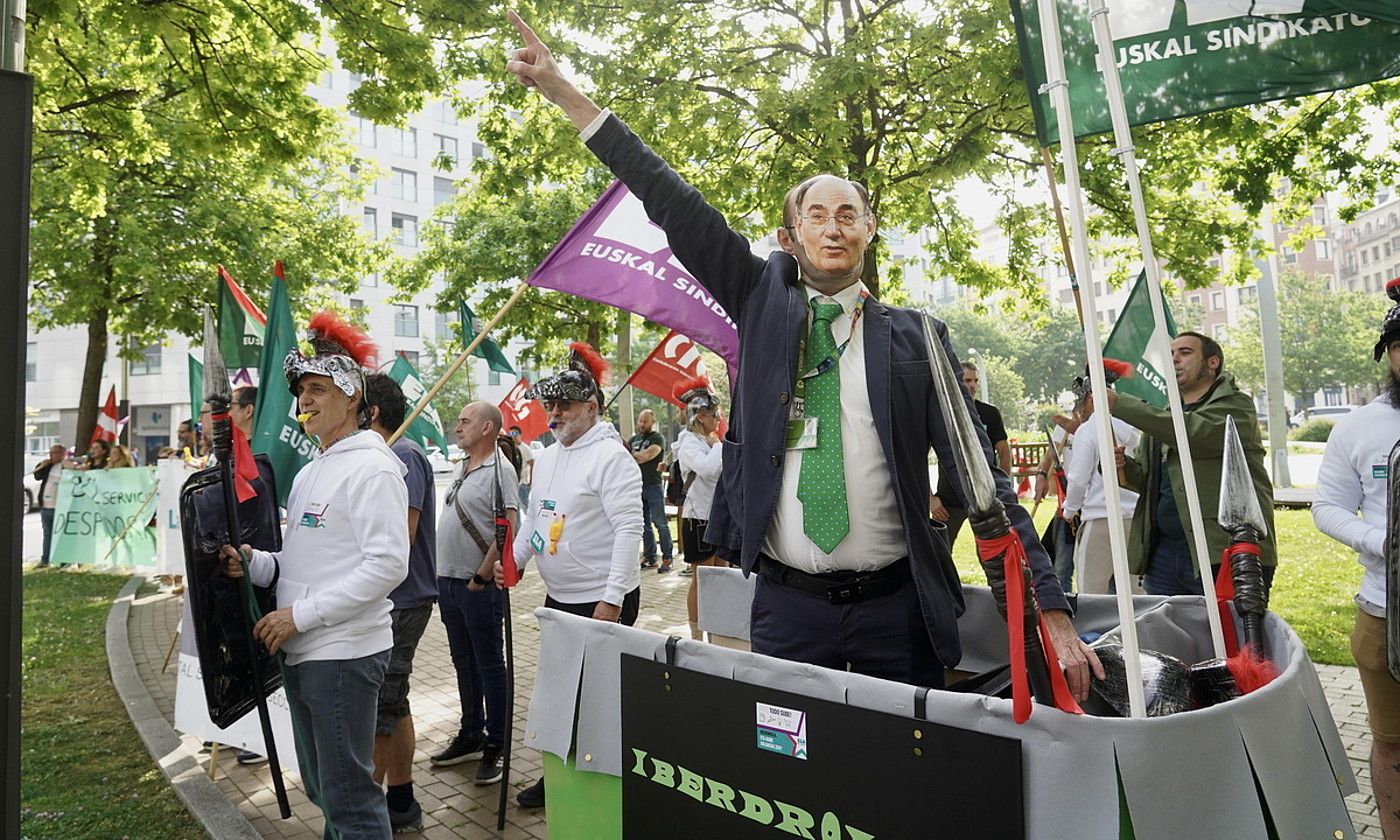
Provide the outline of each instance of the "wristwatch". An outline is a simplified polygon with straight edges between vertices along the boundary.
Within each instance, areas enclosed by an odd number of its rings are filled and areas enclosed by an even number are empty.
[[[473,576],[472,581],[479,586],[485,586],[490,585],[493,581],[493,579],[487,579],[480,576],[479,573],[474,573]]]

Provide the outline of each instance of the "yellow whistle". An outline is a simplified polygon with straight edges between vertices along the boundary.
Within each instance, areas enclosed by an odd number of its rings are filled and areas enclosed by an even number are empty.
[[[549,532],[549,544],[548,548],[549,554],[553,555],[557,553],[558,542],[560,541],[564,529],[565,515],[559,514],[551,521]]]
[[[297,421],[301,424],[305,424],[306,421],[312,416],[312,412],[305,412],[297,415]]]

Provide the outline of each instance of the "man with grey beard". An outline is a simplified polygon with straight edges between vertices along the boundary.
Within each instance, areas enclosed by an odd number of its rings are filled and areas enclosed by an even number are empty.
[[[612,425],[600,420],[607,363],[587,343],[572,344],[568,369],[537,382],[526,395],[543,403],[555,441],[536,460],[530,503],[523,514],[513,547],[522,575],[529,561],[536,560],[547,591],[545,606],[596,620],[634,624],[640,608],[640,569],[637,559],[642,530],[642,480],[638,465]],[[525,808],[544,805],[543,780],[520,792],[516,800]]]
[[[1383,321],[1374,353],[1375,360],[1387,359],[1388,384],[1384,392],[1369,404],[1341,418],[1330,433],[1319,472],[1312,515],[1319,530],[1356,551],[1363,570],[1351,643],[1365,695],[1372,740],[1370,759],[1373,790],[1383,835],[1390,840],[1400,839],[1400,686],[1388,673],[1386,583],[1388,517],[1389,453],[1400,438],[1400,277],[1388,283],[1387,293],[1396,302]]]

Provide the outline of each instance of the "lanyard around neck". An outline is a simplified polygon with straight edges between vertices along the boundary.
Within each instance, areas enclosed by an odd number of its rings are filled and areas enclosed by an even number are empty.
[[[861,290],[852,313],[850,329],[847,337],[835,350],[806,372],[796,377],[795,389],[800,396],[805,389],[805,380],[821,375],[833,368],[848,349],[862,315],[864,306],[871,293]],[[799,340],[796,370],[800,371],[805,359],[807,335],[805,332]]]

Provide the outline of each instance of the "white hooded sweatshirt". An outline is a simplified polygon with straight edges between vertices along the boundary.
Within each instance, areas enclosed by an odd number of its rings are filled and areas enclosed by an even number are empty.
[[[531,558],[538,558],[539,570],[549,595],[559,602],[574,604],[601,601],[620,607],[625,596],[640,585],[639,552],[642,528],[641,471],[612,425],[600,421],[570,446],[555,442],[536,458],[529,507],[524,514],[513,546],[515,558],[523,571]]]
[[[409,549],[407,526],[408,499],[405,479],[406,468],[377,432],[361,431],[335,443],[330,449],[313,453],[312,461],[296,475],[288,498],[286,534],[281,552],[253,551],[249,566],[252,582],[267,587],[277,572],[277,607],[290,608],[299,633],[283,645],[290,666],[306,661],[355,659],[384,651],[393,645],[388,594],[407,576]]]

